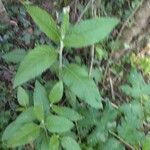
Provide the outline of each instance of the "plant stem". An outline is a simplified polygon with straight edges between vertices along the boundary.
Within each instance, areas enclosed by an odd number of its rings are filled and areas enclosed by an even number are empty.
[[[93,0],[90,0],[85,7],[78,19],[76,23],[79,23],[82,18],[83,17],[85,13],[88,9],[89,8],[92,1]]]
[[[61,81],[62,77],[62,63],[63,65],[62,58],[62,54],[64,46],[63,40],[61,40],[60,43],[59,56],[59,78]]]
[[[94,43],[91,48],[91,60],[89,74],[89,78],[91,76],[93,67],[94,59],[94,52],[95,54],[94,50],[95,48]],[[94,0],[92,0],[92,5],[91,9],[92,9],[91,13],[92,17],[95,17],[96,16],[96,12],[95,14],[96,10],[94,13]]]
[[[91,60],[89,73],[89,78],[91,76],[93,67],[94,59],[94,51],[95,47],[96,46],[92,45],[91,50]]]
[[[134,147],[128,143],[123,139],[120,137],[115,133],[111,131],[109,131],[110,134],[119,140],[119,141],[132,150],[138,150],[138,148]]]

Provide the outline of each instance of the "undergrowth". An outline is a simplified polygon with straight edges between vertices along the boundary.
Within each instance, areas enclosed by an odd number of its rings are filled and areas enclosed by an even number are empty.
[[[105,9],[111,10],[109,3],[102,4],[100,8],[104,17],[97,16],[96,7],[95,3],[91,1],[91,10],[86,14],[89,19],[80,20],[76,23],[72,24],[70,21],[70,7],[65,7],[58,17],[59,21],[54,21],[53,17],[44,10],[39,7],[24,3],[24,7],[33,20],[37,25],[41,31],[36,27],[27,31],[41,38],[34,44],[34,36],[25,35],[22,39],[29,50],[20,49],[16,49],[2,56],[4,60],[12,65],[16,65],[17,71],[13,76],[13,88],[17,90],[17,95],[11,93],[10,99],[17,100],[12,107],[13,115],[11,119],[9,117],[12,111],[5,110],[0,113],[1,119],[1,129],[8,125],[2,133],[1,143],[3,149],[11,148],[45,150],[57,150],[61,149],[72,150],[101,150],[123,150],[127,149],[136,150],[150,150],[150,137],[149,133],[150,125],[150,85],[148,80],[144,79],[144,76],[137,66],[140,62],[147,73],[147,64],[149,61],[141,59],[137,59],[139,56],[129,56],[116,65],[109,57],[109,53],[114,46],[112,40],[116,36],[113,30],[119,23],[119,19],[112,17],[108,17],[109,13],[106,13]],[[126,19],[127,14],[131,11],[139,1],[134,1],[131,5],[127,4],[120,0],[116,9],[123,7],[130,7],[128,12],[125,11],[122,19]],[[13,44],[8,45],[3,41],[2,46],[5,51],[8,49],[13,48]],[[121,17],[123,11],[119,10],[116,16]],[[30,27],[30,22],[26,21],[25,26]],[[7,41],[10,35],[2,38]],[[112,83],[112,77],[118,79]],[[109,69],[107,68],[107,64],[110,64]],[[3,89],[2,94],[7,89]],[[111,1],[112,5],[116,2]],[[7,29],[4,26],[3,31]],[[111,38],[107,38],[111,34]],[[109,80],[110,85],[107,84]]]

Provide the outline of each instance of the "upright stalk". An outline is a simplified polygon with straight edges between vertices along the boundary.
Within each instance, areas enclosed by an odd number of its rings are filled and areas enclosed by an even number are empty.
[[[59,56],[59,79],[62,80],[62,66],[63,62],[62,58],[62,54],[64,46],[63,40],[61,40],[60,43]]]
[[[91,60],[90,64],[89,77],[91,76],[93,68],[94,59],[94,55],[95,51],[94,53],[95,46],[93,45],[92,44],[91,51]]]
[[[63,18],[61,26],[61,38],[60,42],[59,57],[59,79],[62,80],[62,71],[63,63],[62,56],[64,45],[64,41],[63,43],[65,36],[67,29],[68,31],[69,21],[69,15],[70,7],[69,6],[64,8],[63,9]]]
[[[91,60],[90,64],[89,77],[91,77],[92,71],[93,70],[94,58],[95,48],[94,43],[91,48]],[[91,10],[92,8],[91,14],[93,18],[94,16],[95,18],[96,14],[94,11],[94,0],[92,0],[92,7]]]

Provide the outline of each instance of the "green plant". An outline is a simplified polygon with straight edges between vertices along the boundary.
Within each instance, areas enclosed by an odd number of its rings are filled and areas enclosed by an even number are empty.
[[[95,109],[101,109],[103,108],[101,95],[97,86],[92,78],[88,75],[87,67],[78,65],[63,59],[63,51],[68,48],[76,48],[90,46],[105,39],[107,36],[117,24],[118,20],[114,18],[96,18],[83,21],[75,25],[71,25],[69,21],[69,9],[65,8],[63,12],[63,17],[61,25],[58,26],[50,15],[45,11],[35,6],[26,6],[28,12],[39,27],[57,46],[47,45],[37,45],[34,49],[29,51],[23,58],[19,58],[21,61],[20,65],[14,80],[14,88],[18,87],[17,99],[21,107],[22,108],[18,109],[22,111],[15,121],[12,122],[5,130],[2,137],[2,140],[5,146],[10,147],[15,147],[29,144],[37,149],[52,149],[56,150],[62,147],[67,150],[74,149],[79,150],[82,144],[77,134],[78,121],[82,120],[83,116],[78,112],[76,107],[71,108],[69,105],[69,101],[66,94],[69,90],[70,95],[74,96],[76,100],[75,103],[79,106],[82,102],[85,102]],[[38,81],[35,82],[35,88],[33,94],[33,98],[31,98],[21,85],[40,75],[49,68],[55,66],[56,69],[51,71],[56,75],[57,80],[48,94],[44,86]],[[65,96],[68,103],[66,102],[67,107],[60,106],[64,96]],[[105,119],[100,123],[96,123],[97,127],[95,130],[99,129],[101,125],[106,123]],[[8,55],[3,58],[10,60]],[[108,134],[104,126],[104,133]],[[17,51],[13,52],[19,55]],[[16,62],[16,58],[12,60]],[[110,120],[114,118],[113,115]],[[108,141],[110,144],[111,140]],[[90,107],[83,104],[87,107]],[[77,97],[79,101],[76,98]]]

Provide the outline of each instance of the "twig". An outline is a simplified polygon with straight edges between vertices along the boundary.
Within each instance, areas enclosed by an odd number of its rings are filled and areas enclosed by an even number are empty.
[[[132,150],[138,150],[138,148],[136,147],[134,147],[128,143],[123,139],[115,133],[111,131],[109,131],[110,134],[119,140],[119,141]]]
[[[91,76],[93,67],[94,60],[94,56],[95,50],[94,52],[95,48],[94,43],[91,48],[91,60],[89,74],[89,78]],[[92,0],[92,5],[91,10],[92,8],[91,12],[93,18],[94,16],[95,18],[96,14],[94,11],[94,0]]]
[[[116,109],[120,108],[115,104],[111,102],[112,107],[114,107]]]
[[[79,23],[83,16],[90,6],[90,5],[92,1],[93,0],[90,0],[87,4],[84,10],[83,10],[76,23]]]
[[[111,77],[109,77],[109,79],[111,90],[112,99],[115,100],[115,97],[113,85]]]

